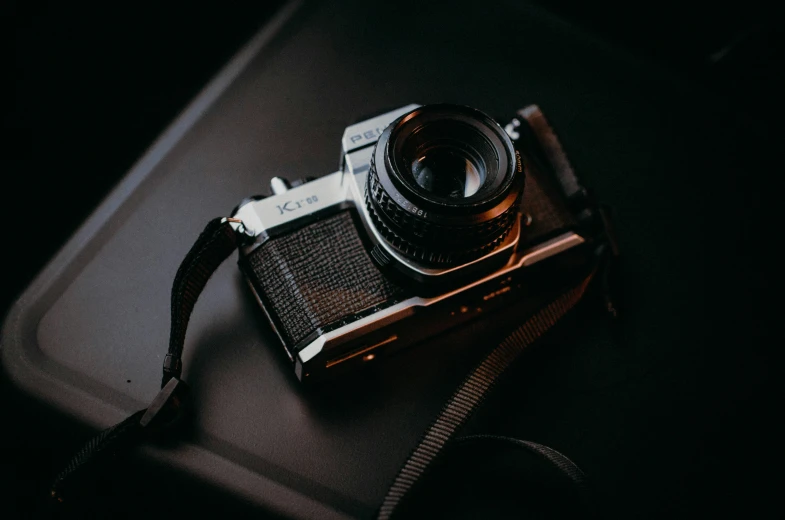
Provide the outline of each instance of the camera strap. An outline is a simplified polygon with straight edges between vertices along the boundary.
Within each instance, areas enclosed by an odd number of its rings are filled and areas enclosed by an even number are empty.
[[[50,489],[50,496],[58,503],[64,502],[70,492],[78,489],[80,481],[99,470],[108,471],[118,456],[173,426],[185,413],[188,403],[188,388],[180,378],[182,370],[181,360],[187,327],[196,302],[208,280],[221,263],[235,251],[242,241],[244,228],[239,219],[217,218],[209,222],[179,267],[172,286],[170,339],[163,365],[162,389],[147,408],[137,411],[121,422],[99,433],[83,446],[56,477]],[[581,300],[597,269],[541,307],[486,357],[466,378],[445,405],[399,472],[388,492],[378,513],[380,519],[389,519],[398,505],[425,472],[458,430],[479,406],[500,377],[519,355],[554,325]],[[555,466],[577,484],[582,482],[582,473],[567,457],[547,447],[521,440],[527,447]]]
[[[69,490],[77,487],[81,476],[88,476],[100,467],[105,470],[117,456],[175,424],[184,414],[188,401],[187,385],[180,379],[182,368],[181,360],[187,327],[196,302],[208,280],[222,262],[236,250],[241,240],[242,232],[237,227],[243,225],[238,219],[217,218],[210,221],[191,248],[178,269],[172,286],[170,337],[168,351],[164,359],[161,389],[148,408],[139,410],[118,424],[99,433],[83,446],[56,477],[50,489],[50,497],[59,502],[63,502]]]
[[[491,351],[467,376],[448,400],[436,418],[427,429],[399,472],[388,491],[378,512],[378,520],[388,520],[401,502],[431,466],[460,428],[478,408],[505,372],[523,352],[565,316],[583,297],[597,270],[593,271],[576,285],[570,287],[541,307]],[[583,473],[571,460],[556,450],[533,442],[514,439],[515,443],[539,456],[552,465],[575,486],[579,489],[581,495],[585,498]]]

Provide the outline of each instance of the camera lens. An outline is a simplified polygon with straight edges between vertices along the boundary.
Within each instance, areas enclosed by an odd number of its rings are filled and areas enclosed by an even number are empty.
[[[366,201],[373,224],[390,245],[406,257],[435,266],[447,266],[466,262],[481,256],[499,245],[511,228],[517,215],[524,179],[520,161],[508,136],[491,118],[477,110],[457,105],[429,105],[418,108],[395,121],[382,133],[374,151],[367,184]]]

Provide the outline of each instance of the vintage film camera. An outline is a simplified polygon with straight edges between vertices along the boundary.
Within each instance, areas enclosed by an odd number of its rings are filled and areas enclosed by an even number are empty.
[[[585,189],[580,185],[551,129],[537,106],[526,107],[504,128],[482,112],[465,106],[441,104],[420,106],[412,104],[350,126],[343,132],[341,170],[322,177],[290,182],[276,176],[271,183],[273,196],[245,199],[234,212],[252,238],[240,248],[240,267],[285,349],[301,382],[325,379],[377,360],[390,353],[539,291],[543,280],[565,279],[589,264],[598,218]]]

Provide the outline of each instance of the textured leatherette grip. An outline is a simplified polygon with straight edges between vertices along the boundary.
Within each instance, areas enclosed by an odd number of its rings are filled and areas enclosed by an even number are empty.
[[[344,210],[339,213],[284,235],[270,239],[248,255],[245,262],[246,272],[260,295],[288,346],[292,348],[315,331],[396,297],[403,292],[399,287],[386,279],[371,260],[359,236],[350,210]]]
[[[539,170],[535,168],[529,168],[526,190],[524,192],[522,208],[525,213],[531,216],[531,223],[523,228],[519,249],[526,249],[541,241],[552,237],[555,233],[559,233],[574,227],[577,223],[575,218],[567,207],[566,202],[555,183]]]

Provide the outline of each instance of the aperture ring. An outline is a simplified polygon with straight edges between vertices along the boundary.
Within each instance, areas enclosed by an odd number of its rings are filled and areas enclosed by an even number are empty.
[[[504,226],[500,235],[478,247],[456,250],[427,248],[416,245],[402,237],[387,225],[384,218],[378,213],[366,190],[366,205],[372,224],[379,233],[387,242],[391,246],[405,256],[429,265],[438,266],[452,265],[470,261],[480,257],[492,251],[502,243],[513,225]],[[517,217],[517,208],[512,216]],[[452,233],[457,232],[452,229]]]

